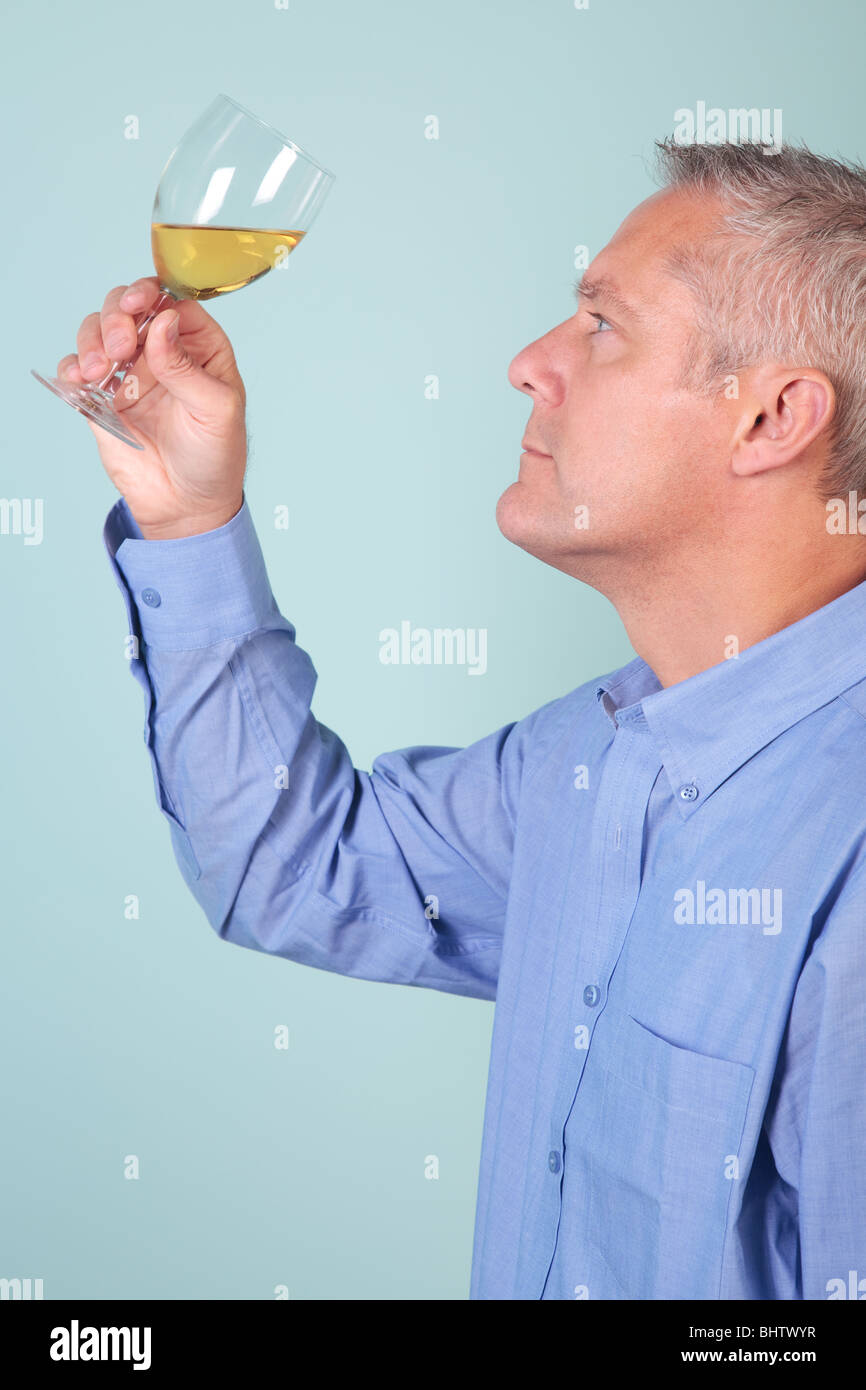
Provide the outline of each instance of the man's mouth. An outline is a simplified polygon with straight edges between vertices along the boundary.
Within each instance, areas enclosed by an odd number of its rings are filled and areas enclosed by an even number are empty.
[[[552,456],[541,450],[524,440],[523,439],[522,444],[524,452],[532,454],[541,457],[550,458]]]

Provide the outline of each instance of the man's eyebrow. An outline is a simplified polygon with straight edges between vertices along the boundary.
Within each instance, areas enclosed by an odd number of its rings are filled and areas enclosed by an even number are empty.
[[[609,303],[624,316],[639,320],[645,319],[646,315],[623,297],[613,282],[608,277],[600,276],[594,279],[585,276],[574,283],[574,293],[579,302],[580,298]]]

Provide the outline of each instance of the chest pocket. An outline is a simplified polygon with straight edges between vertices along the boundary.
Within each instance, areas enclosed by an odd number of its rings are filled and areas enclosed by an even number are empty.
[[[737,1176],[737,1159],[755,1072],[751,1066],[685,1049],[659,1036],[630,1015],[624,1016],[613,1058],[604,1064],[605,1075],[599,1122],[589,1142],[587,1233],[618,1288],[596,1292],[599,1297],[718,1299],[728,1209],[734,1184],[746,1178]]]

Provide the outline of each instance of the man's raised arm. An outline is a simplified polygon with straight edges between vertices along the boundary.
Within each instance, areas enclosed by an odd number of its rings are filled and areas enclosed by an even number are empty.
[[[131,668],[145,691],[145,734],[159,799],[185,879],[221,938],[314,966],[362,978],[425,986],[489,999],[495,996],[522,764],[535,716],[505,727],[465,749],[415,747],[379,756],[370,773],[354,768],[343,742],[311,714],[315,670],[273,598],[242,488],[246,463],[245,394],[229,339],[199,303],[187,300],[155,317],[135,369],[135,390],[117,392],[116,404],[143,447],[138,452],[92,424],[103,466],[122,495],[106,522],[105,542],[128,607]],[[95,380],[135,349],[137,313],[149,311],[159,292],[153,277],[111,290],[100,312],[84,318],[75,352],[59,363],[58,374],[72,381]]]
[[[142,540],[123,499],[110,512],[104,537],[127,601],[133,670],[146,694],[145,738],[151,753],[157,797],[170,824],[174,849],[185,880],[217,932],[226,940],[347,975],[420,986],[491,999],[495,995],[525,729],[511,724],[464,749],[413,747],[379,756],[370,773],[355,768],[341,739],[314,718],[310,705],[317,677],[311,659],[295,642],[295,628],[277,611],[247,504],[218,530],[182,539]]]

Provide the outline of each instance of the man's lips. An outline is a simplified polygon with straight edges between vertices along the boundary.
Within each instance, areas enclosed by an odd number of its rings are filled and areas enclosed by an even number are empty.
[[[553,457],[525,440],[522,441],[522,446],[525,452],[528,452],[543,457]]]

